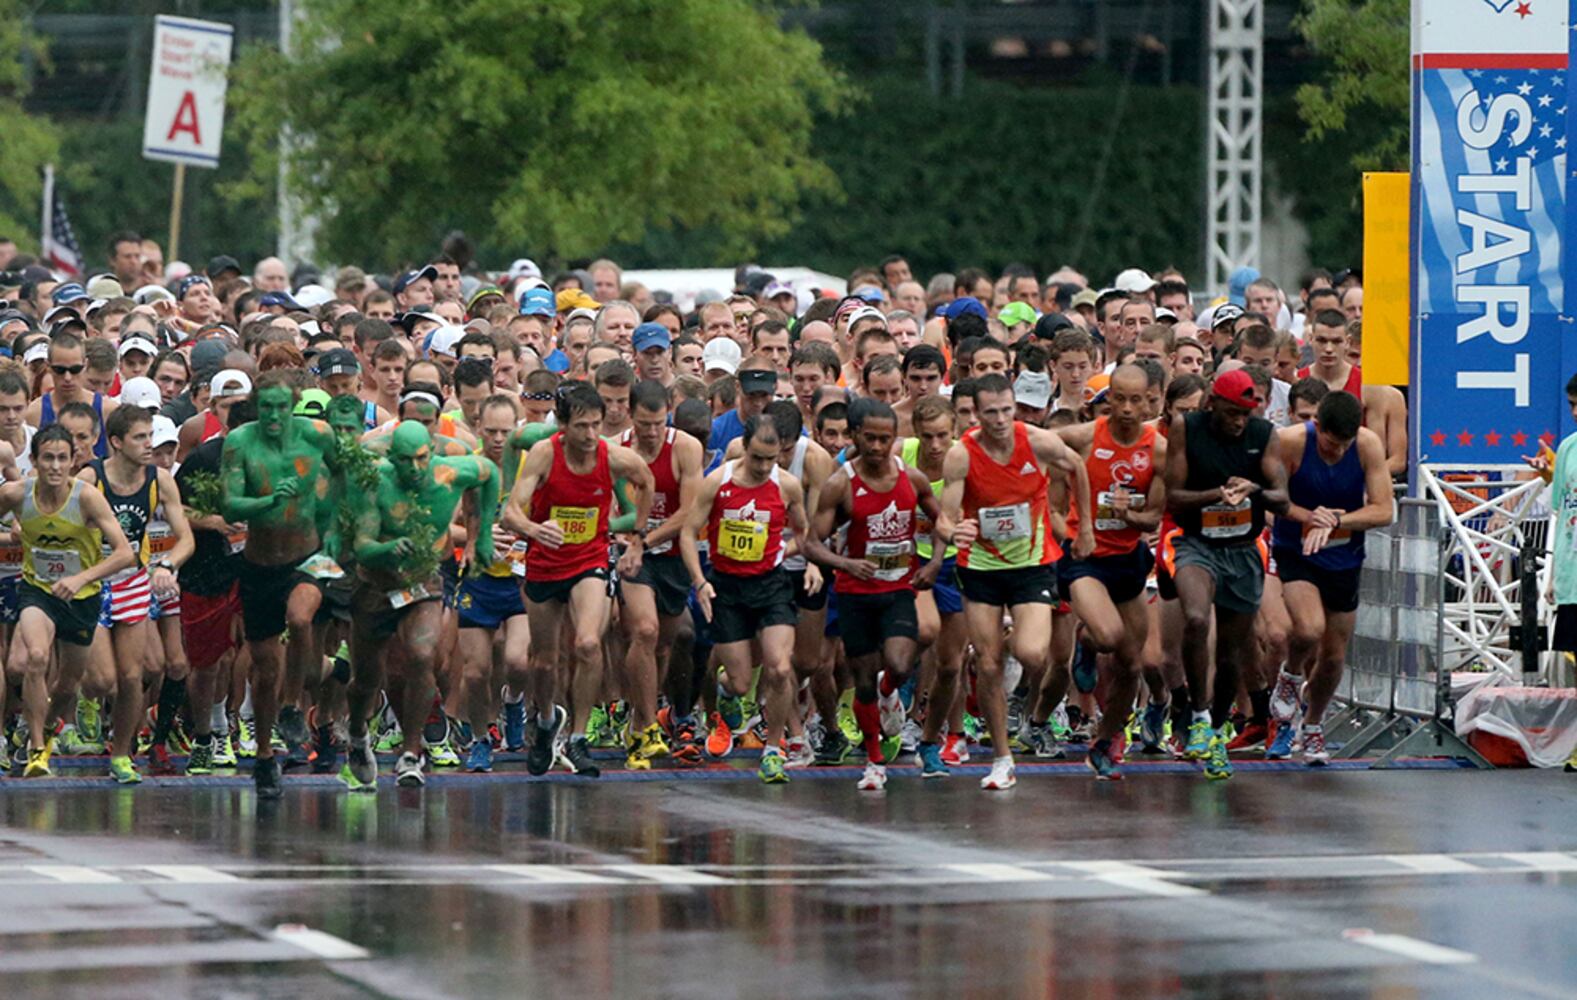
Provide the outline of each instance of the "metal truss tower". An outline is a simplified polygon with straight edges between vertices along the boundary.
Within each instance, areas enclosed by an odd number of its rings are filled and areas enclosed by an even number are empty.
[[[1261,250],[1264,0],[1203,0],[1207,11],[1208,119],[1206,125],[1207,202],[1206,239],[1206,285],[1211,294],[1225,294],[1231,272],[1245,265],[1258,266]]]

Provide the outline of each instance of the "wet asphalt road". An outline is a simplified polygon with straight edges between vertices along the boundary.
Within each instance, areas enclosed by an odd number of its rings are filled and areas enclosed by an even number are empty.
[[[328,779],[288,779],[285,801],[259,806],[243,779],[171,779],[128,790],[81,775],[40,784],[0,778],[0,989],[5,997],[478,997],[1024,997],[1577,997],[1577,776],[1539,772],[1251,770],[1215,785],[1184,769],[1131,767],[1124,783],[1096,784],[1079,765],[1026,766],[1013,792],[988,796],[969,774],[934,783],[896,776],[882,795],[856,792],[852,767],[769,788],[728,771],[530,782],[509,763],[493,776],[438,776],[424,789],[349,796]]]

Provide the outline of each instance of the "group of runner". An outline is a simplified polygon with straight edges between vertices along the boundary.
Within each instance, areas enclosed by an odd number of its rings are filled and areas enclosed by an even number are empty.
[[[0,313],[0,510],[10,540],[0,560],[0,626],[6,654],[0,705],[20,776],[49,775],[56,756],[106,754],[116,781],[139,782],[138,757],[155,773],[209,774],[250,756],[258,796],[278,797],[287,768],[339,774],[351,790],[374,791],[384,750],[399,785],[421,785],[434,766],[490,772],[498,752],[523,752],[526,770],[597,776],[614,746],[627,769],[694,766],[756,749],[761,781],[785,782],[796,767],[865,761],[859,788],[879,791],[904,753],[927,779],[989,752],[985,790],[1015,785],[1015,755],[1057,760],[1079,743],[1096,778],[1115,779],[1137,754],[1200,760],[1207,778],[1229,778],[1232,754],[1328,761],[1322,726],[1354,624],[1364,533],[1392,520],[1392,477],[1405,463],[1405,415],[1395,390],[1364,385],[1355,359],[1363,292],[1356,276],[1310,273],[1295,296],[1260,278],[1197,317],[1182,276],[1126,271],[1100,292],[1075,275],[965,272],[920,287],[900,257],[850,275],[848,296],[813,296],[744,268],[733,296],[706,296],[689,312],[623,280],[609,260],[547,280],[528,260],[486,285],[446,257],[394,277],[386,292],[356,268],[291,291],[264,261],[249,280],[225,257],[165,288],[122,274],[63,284],[37,268]]]

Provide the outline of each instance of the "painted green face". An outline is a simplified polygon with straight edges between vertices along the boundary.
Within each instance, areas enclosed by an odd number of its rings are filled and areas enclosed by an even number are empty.
[[[258,424],[264,436],[275,441],[282,438],[291,421],[295,400],[293,392],[287,386],[271,386],[256,393],[256,402],[258,414]]]
[[[392,435],[388,451],[388,457],[395,470],[397,478],[403,487],[410,488],[419,484],[430,465],[432,454],[430,436],[425,426],[415,421],[405,421],[399,424]]]
[[[333,397],[326,415],[331,428],[337,434],[348,434],[359,436],[363,429],[364,405],[361,400],[353,395]]]

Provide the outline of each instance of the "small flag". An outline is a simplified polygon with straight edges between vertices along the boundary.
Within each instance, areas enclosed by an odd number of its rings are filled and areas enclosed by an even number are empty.
[[[42,209],[41,244],[41,257],[55,270],[71,277],[82,277],[80,249],[61,198],[56,190],[52,165],[45,165],[44,170],[44,183]]]

